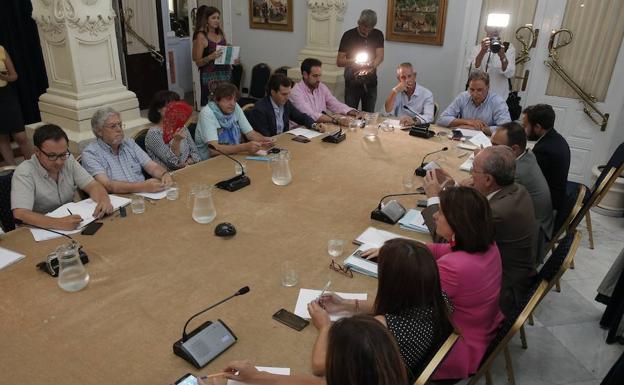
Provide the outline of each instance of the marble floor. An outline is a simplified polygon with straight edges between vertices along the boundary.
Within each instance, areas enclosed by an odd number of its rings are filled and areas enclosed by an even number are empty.
[[[548,294],[535,312],[535,326],[526,325],[528,350],[522,349],[519,336],[514,337],[509,345],[517,385],[544,385],[548,384],[589,385],[599,384],[613,364],[624,350],[624,345],[607,345],[605,342],[607,331],[600,328],[599,321],[606,306],[595,301],[596,290],[612,263],[624,246],[624,218],[609,217],[591,212],[593,226],[595,250],[589,249],[587,233],[584,221],[580,228],[582,235],[582,240],[575,259],[575,269],[566,271],[562,279],[562,292],[558,293],[554,291]],[[503,358],[498,356],[492,371],[494,384],[506,384],[506,378]]]

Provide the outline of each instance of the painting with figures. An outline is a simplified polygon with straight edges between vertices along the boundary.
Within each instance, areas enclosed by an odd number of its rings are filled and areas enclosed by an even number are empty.
[[[292,15],[293,11],[293,0],[249,0],[249,8],[250,28],[266,29],[288,31],[293,31],[293,19]]]
[[[447,0],[388,0],[386,36],[386,40],[405,42],[438,45],[443,45],[447,4]]]

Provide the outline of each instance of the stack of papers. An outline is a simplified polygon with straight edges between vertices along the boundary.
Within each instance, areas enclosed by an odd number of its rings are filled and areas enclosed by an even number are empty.
[[[460,170],[469,172],[472,170],[474,159],[474,154],[471,154],[469,158],[463,163],[460,166]]]
[[[71,202],[63,205],[51,212],[46,214],[47,217],[60,218],[72,215],[79,215],[82,217],[82,221],[77,229],[68,231],[62,230],[54,230],[57,232],[63,234],[74,234],[79,232],[90,223],[97,219],[92,215],[97,205],[91,198],[78,202]],[[30,230],[36,242],[62,237],[61,235],[42,229],[31,228]],[[121,197],[114,195],[109,195],[110,200],[114,210],[116,210],[123,206],[130,204],[131,200],[127,198]]]
[[[159,192],[152,193],[146,192],[135,193],[135,195],[143,196],[144,197],[153,200],[160,200],[166,197],[167,193],[170,189],[166,189],[166,190]]]
[[[294,313],[299,316],[305,319],[311,319],[310,315],[307,309],[307,305],[311,302],[317,300],[323,290],[300,289],[299,294],[295,308]],[[336,292],[334,293],[345,299],[350,299],[367,300],[367,293],[344,293]],[[339,319],[353,315],[351,312],[343,312],[330,314],[331,321],[336,321]]]
[[[256,366],[257,371],[262,371],[274,374],[283,375],[290,375],[290,368],[267,367],[258,366]],[[232,380],[228,380],[226,385],[247,385],[248,383]]]
[[[407,230],[415,231],[421,233],[429,233],[429,230],[425,224],[424,218],[420,210],[410,209],[406,214],[399,222],[400,228]]]
[[[474,129],[462,128],[455,128],[457,129],[452,129],[455,130],[460,131],[464,137],[469,138],[470,138],[478,134],[480,131]]]
[[[382,122],[387,124],[387,125],[396,129],[400,129],[405,127],[401,126],[400,121],[399,119],[387,119]]]
[[[299,127],[285,132],[289,134],[297,136],[303,136],[309,139],[315,138],[316,137],[322,135],[322,133],[302,127]]]
[[[364,275],[370,276],[376,278],[378,277],[378,264],[374,262],[361,257],[361,253],[374,247],[368,245],[360,245],[356,251],[344,260],[344,265],[354,271]]]
[[[398,238],[411,239],[411,238],[398,235],[394,233],[382,230],[377,229],[373,227],[369,227],[360,235],[352,242],[358,245],[367,245],[371,248],[380,248],[386,241],[391,239]]]
[[[0,247],[0,270],[24,258],[25,256],[11,250]]]
[[[470,138],[469,141],[476,145],[477,147],[481,147],[485,148],[487,147],[491,147],[492,145],[490,138],[486,136],[483,132],[478,132],[478,133]]]

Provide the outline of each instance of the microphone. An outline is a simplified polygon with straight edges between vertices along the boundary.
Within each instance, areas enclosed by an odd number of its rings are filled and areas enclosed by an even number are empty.
[[[173,350],[174,354],[182,358],[193,365],[198,369],[202,368],[211,361],[235,343],[237,338],[224,322],[219,319],[215,322],[207,321],[188,334],[186,332],[187,327],[191,320],[202,314],[235,297],[248,293],[250,290],[249,286],[245,286],[232,295],[191,316],[186,322],[183,329],[182,338],[173,344]]]
[[[241,168],[241,174],[229,179],[218,182],[215,186],[222,189],[232,192],[236,191],[246,186],[250,185],[250,181],[249,177],[245,173],[244,168],[240,161],[223,152],[219,150],[211,144],[207,144],[208,148],[217,152],[232,160],[238,164]]]
[[[409,135],[423,138],[428,139],[436,135],[434,132],[429,130],[430,124],[423,116],[419,114],[408,106],[404,106],[404,110],[405,109],[414,114],[424,122],[422,123],[413,125],[410,130]]]
[[[74,244],[79,245],[79,256],[83,264],[89,263],[89,258],[87,254],[82,250],[82,246],[73,238],[69,235],[65,234],[61,232],[31,224],[25,222],[19,219],[14,218],[14,223],[17,225],[43,230],[60,235],[69,239]],[[53,252],[47,256],[46,261],[41,262],[35,265],[41,271],[45,272],[54,277],[57,277],[59,272],[59,263],[56,254]]]
[[[339,126],[339,130],[334,133],[330,134],[329,134],[321,140],[325,142],[337,144],[346,139],[346,135],[343,131],[338,120],[334,117],[323,110],[321,113],[326,116],[327,116],[331,119],[333,124],[335,124]]]
[[[407,110],[415,115],[417,115],[415,116],[423,122],[417,126],[420,126],[429,125],[430,123],[422,115],[418,113],[410,107],[407,105],[402,106]]]
[[[425,159],[430,155],[448,150],[448,147],[443,147],[443,148],[432,152],[427,154],[424,156],[420,166],[415,170],[415,175],[423,177],[426,175],[426,171],[427,171],[425,168],[428,163],[425,162]]]
[[[371,219],[379,221],[390,224],[395,224],[406,214],[406,209],[396,200],[390,200],[387,204],[383,205],[384,199],[391,197],[399,196],[420,195],[424,194],[424,191],[415,191],[417,192],[409,193],[391,194],[383,196],[380,200],[378,205],[375,210],[371,211]],[[423,189],[421,187],[419,190]]]

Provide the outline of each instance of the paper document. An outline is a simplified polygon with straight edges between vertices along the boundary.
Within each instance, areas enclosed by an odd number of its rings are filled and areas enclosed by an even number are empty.
[[[412,209],[407,212],[405,216],[399,220],[399,225],[402,229],[414,231],[422,233],[429,233],[429,230],[425,223],[425,221],[421,211]]]
[[[299,316],[305,319],[311,319],[310,315],[307,309],[307,305],[318,298],[322,291],[320,290],[305,289],[301,288],[299,294],[295,308],[294,313]],[[367,293],[347,293],[333,292],[336,294],[345,299],[350,299],[367,300]],[[331,321],[335,321],[341,318],[352,315],[352,312],[341,312],[339,313],[330,314]]]
[[[351,268],[355,272],[376,278],[378,277],[378,264],[374,262],[361,257],[361,253],[369,249],[374,248],[370,245],[363,244],[358,247],[353,253],[344,260],[344,265]]]
[[[460,170],[469,172],[472,170],[474,159],[474,154],[471,154],[469,158],[463,163],[460,166]]]
[[[290,368],[267,367],[258,366],[255,366],[257,370],[280,375],[290,375]],[[247,385],[248,383],[232,380],[228,380],[226,385]]]
[[[390,239],[398,238],[411,239],[411,238],[398,235],[394,233],[382,230],[377,229],[373,227],[368,227],[364,232],[352,242],[359,245],[366,244],[372,247],[379,248],[383,246],[384,242]]]
[[[486,136],[483,132],[477,132],[479,133],[475,135],[469,139],[469,141],[479,147],[483,145],[483,148],[489,147],[493,146],[492,145],[490,138]]]
[[[479,147],[469,142],[467,143],[460,143],[456,146],[459,148],[471,151],[473,151],[479,148]]]
[[[139,195],[149,199],[156,200],[160,200],[166,197],[168,189],[165,189],[164,191],[152,193],[146,192],[135,193],[135,195]]]
[[[72,215],[79,215],[82,217],[82,221],[77,229],[68,231],[64,230],[54,230],[63,234],[74,234],[80,232],[85,226],[97,219],[92,215],[97,205],[91,198],[78,202],[71,202],[61,206],[55,210],[45,215],[56,219]],[[36,242],[62,237],[60,235],[46,230],[31,228],[29,228]],[[116,210],[123,206],[130,204],[131,200],[127,198],[121,197],[114,195],[108,195],[115,211]]]
[[[438,169],[441,167],[434,161],[430,161],[432,162],[428,162],[423,168],[424,170],[429,171],[436,169]]]
[[[21,254],[20,254],[11,250],[1,247],[0,248],[0,270],[24,258],[26,256]]]
[[[223,64],[231,65],[239,58],[240,46],[229,46],[217,45],[216,50],[222,50],[223,54],[220,57],[216,58],[214,63],[218,65],[225,65]]]
[[[401,126],[400,121],[399,119],[388,119],[384,120],[384,124],[385,123],[392,127],[396,129],[400,129],[405,127]]]
[[[461,132],[464,137],[469,138],[470,138],[480,133],[480,131],[472,129],[464,128],[455,128],[452,130],[457,130]]]
[[[303,136],[309,139],[315,138],[316,137],[322,135],[322,133],[302,127],[299,127],[294,129],[285,132],[289,134],[297,136]]]

